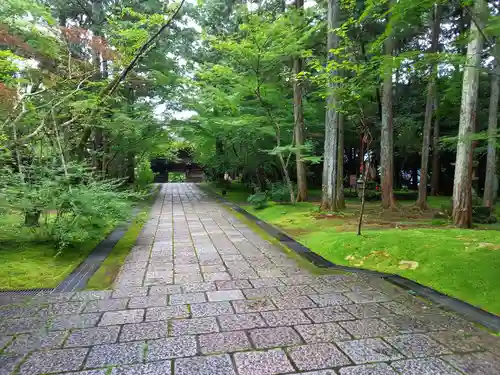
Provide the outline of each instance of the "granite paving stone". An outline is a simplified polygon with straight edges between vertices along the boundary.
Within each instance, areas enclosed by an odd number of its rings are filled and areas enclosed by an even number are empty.
[[[280,349],[273,349],[275,350],[261,351],[253,351],[237,353],[234,354],[234,358],[237,370],[239,375],[273,375],[291,372],[294,370],[284,351]]]
[[[148,293],[148,288],[146,287],[130,287],[126,288],[113,290],[112,298],[120,298],[135,297],[139,297],[146,296]]]
[[[352,339],[351,335],[336,323],[323,323],[300,325],[295,326],[295,328],[299,333],[306,343],[310,343],[329,342],[341,340],[347,340]]]
[[[475,353],[459,354],[443,356],[442,358],[456,368],[466,374],[475,375],[496,375],[500,374],[500,358],[489,352],[484,352],[480,353]]]
[[[236,290],[225,290],[213,291],[207,292],[207,296],[209,301],[228,301],[244,299],[246,299],[241,291],[241,290],[234,289]]]
[[[67,315],[57,316],[52,318],[49,325],[51,330],[60,330],[73,329],[86,328],[96,326],[102,314],[98,313],[91,313],[87,314]]]
[[[355,338],[359,338],[380,337],[384,336],[397,334],[397,332],[385,323],[377,319],[358,319],[360,320],[355,320],[339,322],[340,325],[351,334]]]
[[[105,290],[103,291],[86,291],[76,292],[71,298],[71,300],[78,301],[85,301],[98,300],[111,298],[113,291],[111,290]]]
[[[339,375],[397,375],[399,374],[386,363],[377,363],[375,364],[369,364],[356,366],[352,366],[344,367],[339,370]],[[423,372],[422,375],[426,375]]]
[[[182,291],[187,293],[196,292],[204,292],[217,290],[214,282],[208,281],[209,282],[189,283],[185,283],[182,287]]]
[[[247,335],[244,331],[236,331],[232,332],[224,332],[202,335],[198,336],[201,353],[205,354],[214,353],[232,352],[251,349],[252,347]]]
[[[110,344],[116,342],[120,331],[120,326],[109,326],[105,327],[96,327],[72,330],[64,345],[66,347],[75,347],[96,345],[103,344]]]
[[[284,310],[295,309],[300,308],[298,309],[317,307],[317,306],[309,297],[305,296],[299,296],[295,297],[272,297],[271,299],[278,309]]]
[[[289,326],[301,324],[307,324],[311,323],[311,322],[302,311],[298,309],[292,310],[265,311],[261,313],[262,316],[267,323],[270,327],[281,326]]]
[[[174,363],[174,371],[176,375],[237,375],[233,367],[231,359],[229,355],[225,354],[226,355],[219,355],[205,356],[186,358],[176,359]]]
[[[19,374],[22,375],[41,374],[58,372],[73,371],[80,370],[89,349],[87,348],[74,348],[72,349],[60,349],[56,350],[35,352],[29,356],[19,369]]]
[[[0,336],[0,353],[3,348],[4,348],[9,344],[11,343],[14,338],[13,336]]]
[[[344,293],[348,298],[356,303],[360,303],[381,302],[390,301],[390,297],[385,294],[377,291],[361,291],[359,292],[350,292]]]
[[[130,298],[130,302],[128,304],[128,308],[131,309],[139,308],[158,307],[167,306],[167,295],[150,295],[152,296],[134,297]]]
[[[142,321],[144,316],[144,309],[130,309],[132,310],[113,311],[104,313],[102,318],[99,323],[99,326],[115,325],[120,324],[134,323],[138,323]]]
[[[168,360],[163,360],[165,361],[160,361],[143,364],[129,365],[119,366],[112,368],[111,375],[172,375],[172,363]]]
[[[346,305],[342,307],[357,318],[363,319],[364,318],[372,318],[386,316],[391,314],[391,311],[386,308],[381,304],[375,303],[365,303],[359,304]]]
[[[265,348],[271,348],[289,346],[293,345],[302,344],[303,342],[301,338],[295,330],[291,327],[278,327],[276,328],[267,328],[255,329],[250,331],[250,337],[252,341],[256,348],[260,349]]]
[[[232,304],[237,314],[238,313],[246,313],[266,311],[276,310],[275,306],[270,299],[253,299],[251,300],[244,300],[232,301]]]
[[[178,294],[182,293],[182,286],[178,285],[154,285],[149,288],[149,294],[150,296],[159,295]]]
[[[194,304],[190,305],[191,313],[192,317],[203,317],[225,315],[230,314],[234,314],[234,311],[232,307],[230,302],[224,301],[220,302],[210,302],[206,303]]]
[[[62,302],[54,304],[49,305],[47,309],[45,310],[47,314],[53,316],[53,315],[76,314],[81,313],[85,305],[85,301],[76,301],[74,302]],[[92,311],[84,311],[87,312],[94,312]]]
[[[194,356],[197,352],[197,344],[195,336],[179,336],[177,337],[171,337],[155,340],[147,341],[148,348],[147,349],[147,361],[154,361],[182,357]]]
[[[369,339],[364,339],[348,341],[337,342],[337,344],[342,351],[349,356],[354,363],[359,364],[388,361],[400,359],[404,358],[398,351],[382,340],[378,338],[371,338]]]
[[[136,342],[121,343],[115,344],[97,345],[92,347],[85,364],[86,368],[104,367],[107,366],[125,364],[138,363],[142,361],[145,346],[144,342],[134,341]]]
[[[123,299],[111,299],[95,300],[88,302],[85,308],[84,312],[88,313],[101,312],[111,311],[122,310],[126,309],[128,301],[128,297]],[[135,297],[138,298],[143,298],[141,297]]]
[[[275,287],[284,285],[285,284],[278,279],[276,278],[261,278],[259,279],[250,279],[249,281],[253,286],[254,288],[271,287]]]
[[[314,322],[318,323],[327,322],[331,322],[347,320],[353,320],[354,316],[345,311],[343,307],[337,306],[333,306],[329,307],[313,308],[303,310],[306,315]]]
[[[391,366],[401,374],[408,375],[460,375],[460,372],[456,370],[448,364],[441,359],[432,357],[428,358],[423,358],[404,360],[392,362]]]
[[[0,375],[7,375],[11,374],[23,359],[25,355],[5,354],[6,353],[2,354],[0,352]]]
[[[322,307],[342,305],[345,305],[353,303],[351,300],[344,295],[340,293],[330,293],[326,294],[308,295],[318,306]]]
[[[16,336],[13,342],[4,351],[8,353],[23,354],[36,350],[43,349],[53,349],[60,348],[67,334],[65,331],[58,331],[46,332],[42,331],[28,334],[23,334]]]
[[[187,305],[173,305],[175,306],[159,307],[155,307],[146,309],[146,316],[145,320],[149,321],[168,320],[174,318],[188,318],[190,315],[189,310]]]
[[[0,320],[0,330],[1,334],[5,335],[9,335],[23,333],[32,332],[40,330],[46,327],[47,323],[47,318],[31,317],[25,318],[19,318],[3,320]]]
[[[175,336],[197,334],[209,333],[214,332],[219,332],[219,327],[215,317],[202,317],[204,318],[181,319],[177,320],[173,320],[170,322],[171,326],[171,335]]]
[[[220,281],[222,280],[215,281],[215,283],[217,290],[224,290],[243,289],[252,288],[252,285],[248,282],[250,281],[246,280],[242,279],[243,280]]]
[[[429,337],[438,342],[442,344],[451,350],[455,352],[461,352],[463,353],[468,352],[481,351],[482,350],[481,341],[480,337],[468,334],[468,333],[458,331],[454,332],[450,331],[436,331],[425,334]]]
[[[451,351],[442,345],[423,334],[410,334],[406,335],[402,335],[387,337],[383,338],[407,357],[413,357],[436,356],[451,353]]]
[[[177,294],[169,296],[169,303],[172,305],[189,304],[206,302],[206,300],[205,293],[201,292],[195,292],[193,293]]]
[[[107,375],[108,371],[108,369],[96,369],[92,370],[87,370],[75,372],[62,373],[59,375]]]
[[[122,329],[120,334],[119,341],[132,341],[163,338],[168,336],[168,326],[167,322],[163,321],[157,321],[153,322],[148,322],[132,324],[127,324],[123,325]]]
[[[246,298],[249,299],[256,299],[268,297],[277,297],[281,296],[281,294],[277,289],[276,287],[261,287],[263,288],[259,288],[243,289],[242,291]]]
[[[299,370],[311,370],[335,367],[351,364],[349,359],[333,344],[329,343],[322,343],[320,344],[316,344],[304,345],[288,349],[288,354]]]
[[[219,316],[218,315],[217,319],[221,327],[222,331],[230,331],[248,329],[263,327],[266,327],[267,325],[261,316],[257,313],[250,313],[246,314],[239,314]]]

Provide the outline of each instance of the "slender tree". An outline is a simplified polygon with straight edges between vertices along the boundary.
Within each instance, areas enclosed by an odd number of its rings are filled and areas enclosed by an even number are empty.
[[[435,98],[434,107],[434,119],[432,141],[432,164],[431,187],[431,195],[436,197],[439,193],[439,184],[441,167],[440,160],[439,140],[440,134],[439,116],[438,107],[439,106],[437,98]]]
[[[467,50],[466,60],[464,68],[462,90],[461,105],[458,138],[455,167],[453,198],[453,222],[456,226],[469,229],[472,225],[472,180],[473,146],[471,138],[475,127],[478,92],[479,80],[479,70],[481,63],[481,55],[483,44],[483,38],[478,24],[481,20],[486,8],[486,2],[483,0],[475,0],[473,12],[478,16],[474,22],[471,22],[469,39]]]
[[[297,187],[297,200],[298,202],[307,200],[307,189],[306,166],[302,158],[302,148],[304,144],[305,132],[304,115],[302,101],[302,90],[301,79],[297,76],[303,71],[303,61],[300,56],[296,56],[293,61],[293,70],[294,76],[293,85],[294,107],[294,130],[296,150]],[[298,12],[302,11],[304,4],[303,0],[295,0],[295,6]]]
[[[335,89],[336,86],[335,79],[338,73],[336,66],[331,73],[328,96],[326,102],[325,131],[324,153],[321,208],[324,210],[331,210],[335,211],[338,209],[336,196],[338,183],[337,178],[338,140],[338,124],[337,101]],[[339,39],[335,29],[339,26],[340,12],[340,7],[339,0],[328,0],[328,23],[327,46],[328,60],[331,61],[335,58],[332,51],[339,47]]]
[[[420,174],[420,182],[418,192],[418,199],[415,205],[422,209],[427,209],[427,191],[428,169],[429,149],[430,145],[433,114],[435,110],[434,106],[436,101],[436,89],[437,67],[437,63],[433,63],[431,68],[427,91],[427,95],[423,133],[421,159]],[[438,49],[440,26],[440,11],[438,5],[435,4],[432,11],[431,32],[431,42],[430,53],[437,53]]]
[[[500,63],[499,59],[500,53],[500,45],[496,42],[493,53],[494,59],[493,63],[494,67],[491,76],[491,90],[489,107],[488,130],[488,143],[487,160],[485,186],[484,190],[483,205],[487,207],[493,207],[497,192],[495,188],[497,183],[496,166],[497,166],[496,145],[497,141],[495,137],[497,134],[498,110],[500,89],[499,85],[500,81]]]
[[[393,156],[394,152],[393,137],[393,77],[392,61],[385,63],[383,75],[382,104],[381,144],[381,152],[380,159],[381,163],[382,203],[382,208],[396,208],[397,206],[393,192],[394,163]],[[385,50],[387,57],[392,57],[394,52],[394,33],[390,24],[388,26],[390,29],[384,44]],[[390,6],[393,5],[394,0],[391,0]]]

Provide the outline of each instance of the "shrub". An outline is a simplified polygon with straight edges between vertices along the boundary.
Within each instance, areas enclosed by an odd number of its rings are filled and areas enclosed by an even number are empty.
[[[143,158],[143,160],[138,164],[136,168],[135,189],[141,191],[148,190],[150,184],[154,183],[154,174],[151,168],[151,164],[148,158]]]
[[[256,209],[262,209],[267,207],[268,205],[268,199],[267,195],[263,192],[258,192],[254,194],[249,196],[247,201]]]
[[[271,200],[277,202],[290,202],[290,192],[289,188],[287,184],[282,182],[275,182],[277,183],[272,183],[269,190],[268,189],[268,194]],[[295,190],[294,188],[294,192],[295,194]]]

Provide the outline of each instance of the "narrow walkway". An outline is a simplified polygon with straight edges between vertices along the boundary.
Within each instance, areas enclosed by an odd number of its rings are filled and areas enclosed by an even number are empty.
[[[280,249],[267,242],[192,184],[164,184],[152,211],[150,218],[117,278],[114,290],[57,294],[41,297],[26,303],[0,307],[0,375],[15,373],[22,375],[61,373],[84,375],[269,375],[275,374],[348,375],[500,374],[500,345],[497,339],[465,321],[414,298],[379,279],[370,279],[351,274],[314,275],[299,266]]]

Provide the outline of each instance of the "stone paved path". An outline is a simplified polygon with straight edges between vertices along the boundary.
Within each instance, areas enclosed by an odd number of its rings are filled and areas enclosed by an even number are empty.
[[[237,375],[308,374],[312,375],[467,374],[500,374],[500,347],[497,339],[467,322],[425,303],[382,281],[351,274],[314,275],[301,268],[280,249],[264,240],[196,187],[189,184],[165,184],[153,208],[151,217],[117,278],[114,290],[70,293],[39,297],[31,301],[0,307],[0,375],[15,373],[22,375],[58,373],[72,373],[79,375]]]

